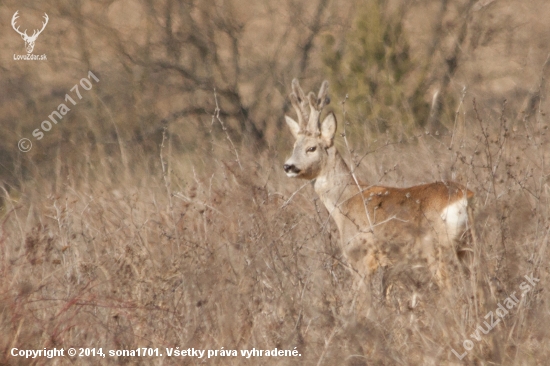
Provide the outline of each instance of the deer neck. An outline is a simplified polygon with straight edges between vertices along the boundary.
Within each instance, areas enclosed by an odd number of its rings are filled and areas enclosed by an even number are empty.
[[[334,145],[327,150],[328,156],[327,164],[321,173],[313,183],[314,189],[335,221],[341,234],[342,232],[344,223],[346,220],[341,206],[351,198],[359,193],[359,188],[353,177],[349,168]]]

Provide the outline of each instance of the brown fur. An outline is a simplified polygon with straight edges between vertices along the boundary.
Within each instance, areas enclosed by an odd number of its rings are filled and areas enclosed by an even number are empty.
[[[310,113],[307,119],[306,101],[297,81],[293,81],[293,92],[290,98],[299,118],[299,123],[285,115],[287,123],[296,139],[293,155],[286,162],[284,168],[289,176],[312,180],[314,188],[334,220],[339,230],[343,252],[349,264],[364,278],[371,278],[379,269],[405,263],[428,268],[440,285],[446,285],[448,278],[446,264],[456,259],[456,245],[464,236],[472,219],[471,204],[474,193],[458,183],[452,182],[437,182],[405,188],[371,186],[357,181],[333,144],[336,127],[336,117],[331,113],[320,123],[320,109],[318,105],[310,105]],[[327,86],[325,81],[317,101],[328,101],[326,94]],[[316,99],[310,96],[309,103],[314,103]],[[451,206],[450,213],[445,210]]]

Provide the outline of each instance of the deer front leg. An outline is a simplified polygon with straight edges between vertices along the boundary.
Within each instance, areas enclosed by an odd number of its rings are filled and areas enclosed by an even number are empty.
[[[358,244],[346,253],[348,260],[356,273],[356,282],[354,287],[361,287],[366,290],[372,306],[377,308],[383,306],[385,299],[385,294],[384,275],[386,267],[390,264],[388,259],[381,251],[374,247],[367,247],[367,240],[359,240]]]

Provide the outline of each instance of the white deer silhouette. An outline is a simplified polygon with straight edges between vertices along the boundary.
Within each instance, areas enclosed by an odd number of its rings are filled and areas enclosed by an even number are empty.
[[[47,25],[49,19],[47,14],[45,13],[44,17],[45,21],[43,24],[42,29],[38,30],[34,30],[32,35],[30,36],[27,35],[26,28],[24,32],[19,31],[19,26],[16,27],[16,19],[19,17],[17,9],[12,18],[11,24],[14,30],[19,34],[20,34],[25,43],[25,47],[28,54],[32,53],[34,48],[36,39],[41,33]]]

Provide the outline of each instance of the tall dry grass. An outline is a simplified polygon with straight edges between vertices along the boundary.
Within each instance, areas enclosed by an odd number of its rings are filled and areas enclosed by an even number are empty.
[[[63,152],[57,157],[60,166],[53,183],[44,182],[39,175],[21,184],[21,196],[13,197],[4,190],[5,208],[1,223],[0,348],[3,364],[48,364],[48,359],[27,360],[10,356],[10,349],[89,347],[111,350],[144,347],[210,349],[298,349],[301,357],[273,358],[213,357],[206,361],[188,358],[58,358],[58,364],[211,364],[215,365],[298,364],[330,365],[337,364],[468,364],[539,365],[548,357],[547,247],[550,236],[550,201],[548,126],[542,113],[509,122],[506,109],[496,114],[476,105],[459,110],[453,135],[436,137],[418,130],[411,135],[397,133],[355,148],[347,158],[358,163],[358,175],[375,184],[404,186],[441,179],[456,179],[476,193],[476,242],[471,248],[465,274],[453,280],[456,287],[447,298],[414,282],[400,282],[405,292],[418,294],[419,307],[388,303],[380,308],[371,307],[356,288],[339,247],[337,229],[307,183],[287,179],[279,167],[290,148],[290,138],[284,150],[271,149],[259,154],[226,138],[202,142],[199,156],[183,154],[171,145],[178,132],[164,131],[159,154],[146,165],[147,155],[138,148],[95,159],[103,164],[63,165]],[[464,353],[463,344],[492,311],[531,274],[541,280],[495,328],[481,338],[460,362],[452,352]],[[224,122],[214,114],[212,124]],[[342,153],[347,148],[338,140]]]
[[[0,3],[0,16],[8,22],[18,8],[24,25],[40,24],[44,11],[51,19],[35,50],[47,53],[48,63],[24,63],[0,59],[0,272],[0,363],[5,365],[50,364],[175,364],[252,365],[260,364],[351,365],[541,365],[548,359],[548,254],[550,202],[547,77],[548,1],[403,1],[358,0],[345,3],[327,0],[245,3],[241,0],[69,2],[54,1]],[[405,261],[386,274],[384,281],[395,290],[382,307],[372,307],[364,287],[358,288],[341,252],[336,227],[307,182],[288,179],[280,168],[293,143],[281,116],[290,106],[286,99],[293,76],[313,90],[324,78],[333,78],[332,104],[342,131],[345,123],[349,147],[339,136],[335,144],[368,183],[402,187],[445,179],[457,180],[476,193],[476,239],[463,251],[466,268],[453,278],[453,290],[445,296]],[[337,73],[323,58],[355,48],[355,57],[343,58],[342,69],[361,59],[363,49],[350,30],[355,19],[368,4],[380,10],[378,36],[400,26],[389,42],[375,43],[381,55],[376,64],[359,65],[358,76],[368,70],[379,94]],[[91,68],[101,81],[54,128],[25,155],[15,148],[20,137],[28,137]],[[9,355],[12,348],[27,349],[83,347],[112,350],[152,346],[166,355],[158,358],[16,358]],[[167,357],[166,347],[237,350],[298,349],[301,357],[271,358],[216,357],[206,360]],[[472,335],[486,319],[531,274],[541,280],[496,327],[476,341]],[[21,38],[9,28],[0,35],[5,54],[24,52]],[[401,49],[408,63],[398,70],[387,61]],[[465,339],[474,344],[461,361],[451,351],[463,354]]]

